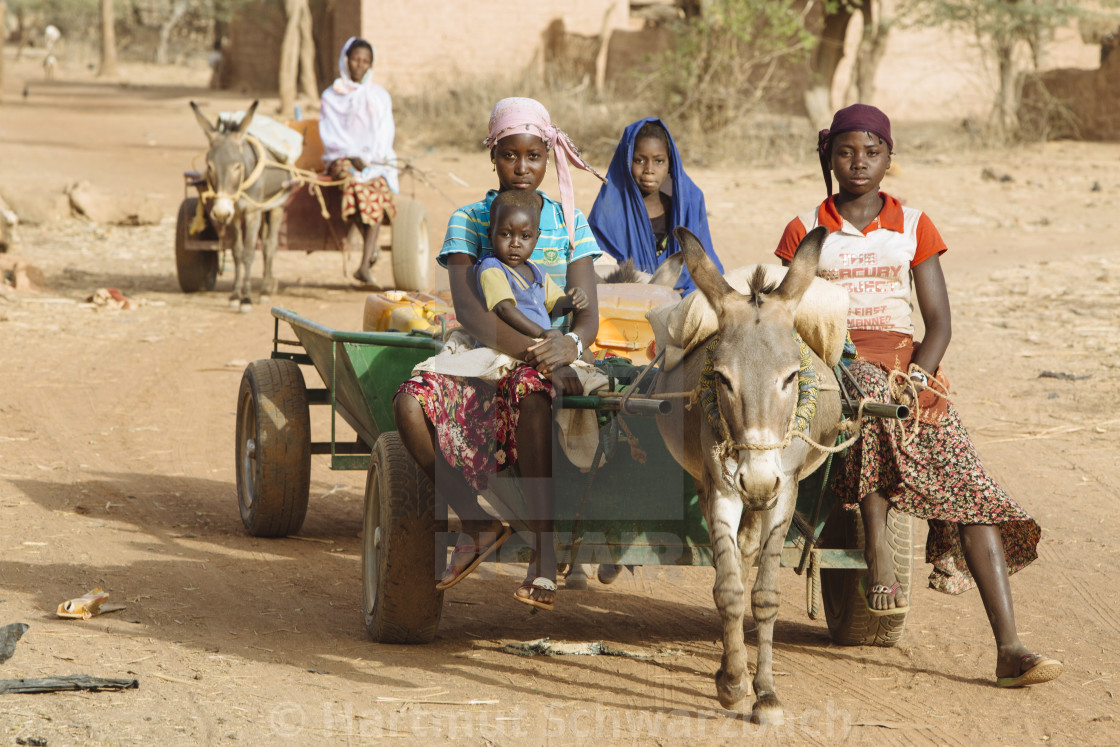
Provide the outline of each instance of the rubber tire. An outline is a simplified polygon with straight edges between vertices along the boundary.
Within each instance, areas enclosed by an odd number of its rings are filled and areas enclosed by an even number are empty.
[[[367,478],[362,540],[362,583],[365,623],[370,639],[382,643],[430,643],[437,633],[443,606],[443,592],[435,590],[436,532],[434,486],[406,449],[396,431],[382,433],[374,446]]]
[[[904,632],[907,613],[885,616],[873,616],[867,611],[866,602],[859,589],[860,579],[866,575],[866,569],[836,569],[822,568],[820,572],[822,597],[830,636],[838,645],[871,645],[889,647],[898,644]],[[912,549],[913,517],[890,508],[887,517],[888,542],[892,550],[894,572],[907,599],[912,599],[913,554]],[[828,522],[835,533],[832,539],[840,539],[841,547],[862,549],[864,545],[864,534],[861,514],[858,510],[848,511],[838,504]]]
[[[426,291],[431,287],[430,266],[430,240],[427,213],[424,204],[419,200],[402,198],[397,200],[397,212],[391,223],[391,250],[394,285],[396,289],[406,291]]]
[[[253,361],[245,368],[238,397],[235,464],[238,504],[242,520],[248,534],[259,537],[281,537],[297,533],[306,517],[310,480],[310,422],[308,397],[302,373],[295,362],[282,359]]]
[[[196,213],[198,197],[183,199],[178,213],[175,238],[175,253],[178,284],[184,293],[193,293],[201,291],[211,291],[215,290],[219,267],[219,254],[217,242],[215,242],[215,251],[186,249],[186,244],[190,225]]]

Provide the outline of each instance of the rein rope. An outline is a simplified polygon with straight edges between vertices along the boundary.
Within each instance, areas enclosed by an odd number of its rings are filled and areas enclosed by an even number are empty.
[[[888,372],[888,390],[892,398],[897,402],[905,394],[909,399],[913,422],[912,426],[909,430],[902,420],[897,421],[898,436],[903,446],[910,446],[920,433],[921,413],[918,395],[921,391],[928,391],[938,398],[951,401],[948,392],[943,383],[916,364],[911,363],[906,373],[895,368]],[[925,376],[928,383],[923,385],[910,379],[912,373],[919,373]],[[889,427],[893,428],[896,424],[892,423]]]

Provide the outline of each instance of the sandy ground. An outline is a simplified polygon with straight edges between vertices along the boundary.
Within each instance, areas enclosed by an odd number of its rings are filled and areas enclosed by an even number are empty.
[[[717,706],[712,678],[721,655],[709,569],[645,568],[607,588],[560,592],[556,612],[531,616],[510,598],[522,568],[502,565],[447,592],[440,635],[427,647],[370,643],[361,618],[360,567],[364,472],[333,472],[315,458],[308,517],[299,538],[264,540],[245,536],[235,502],[233,409],[245,362],[267,356],[273,320],[262,306],[247,316],[228,311],[229,272],[213,294],[183,295],[174,280],[173,231],[182,178],[204,141],[186,105],[194,97],[210,111],[246,104],[194,87],[206,78],[182,74],[174,85],[120,87],[82,79],[22,87],[39,69],[9,60],[0,121],[0,191],[35,196],[83,179],[125,201],[151,199],[163,210],[159,225],[115,227],[75,219],[18,229],[19,244],[0,264],[30,263],[36,289],[0,293],[0,625],[21,620],[30,626],[11,659],[0,664],[0,679],[78,674],[139,679],[138,691],[0,696],[3,739],[42,737],[52,744],[399,743],[522,744],[731,742],[973,744],[1103,744],[1117,741],[1120,587],[1113,576],[1120,540],[1114,509],[1120,485],[1117,332],[1120,249],[1117,238],[1120,145],[1066,144],[977,152],[898,123],[899,167],[886,189],[929,212],[952,248],[943,260],[955,310],[954,340],[946,360],[959,406],[989,467],[1045,528],[1038,561],[1013,579],[1019,627],[1026,645],[1066,662],[1061,680],[1022,692],[993,688],[994,647],[978,594],[953,598],[916,588],[905,636],[896,648],[845,648],[831,644],[824,621],[806,618],[801,579],[786,571],[775,658],[787,725],[764,730]],[[728,267],[767,259],[786,221],[821,199],[821,181],[812,161],[693,170],[707,195],[717,247]],[[337,252],[279,257],[280,292],[274,302],[335,328],[359,328],[363,294],[345,279]],[[494,179],[481,152],[410,152],[403,132],[401,152],[429,170],[440,192],[420,187],[437,239],[452,207],[474,200]],[[660,657],[641,660],[611,657],[522,658],[500,651],[503,644],[545,637],[571,642],[602,641]],[[54,619],[57,604],[99,585],[126,609],[83,622]],[[84,303],[95,290],[112,287],[138,302],[133,310],[111,310]],[[589,209],[595,184],[580,175],[578,204]],[[925,529],[914,540],[920,580]]]

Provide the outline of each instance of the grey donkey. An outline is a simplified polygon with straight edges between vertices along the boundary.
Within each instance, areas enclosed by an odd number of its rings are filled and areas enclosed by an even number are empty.
[[[189,104],[210,144],[206,156],[207,196],[210,200],[209,216],[224,245],[227,232],[231,233],[235,275],[230,301],[231,308],[248,314],[252,307],[250,274],[255,246],[259,236],[264,260],[261,300],[265,304],[278,288],[273,269],[284,205],[297,183],[292,182],[289,168],[273,159],[257,139],[246,137],[259,102],[254,101],[237,124],[232,125],[222,121],[212,125],[193,101]]]
[[[671,454],[694,478],[709,531],[716,576],[712,595],[722,623],[723,657],[715,678],[720,705],[730,710],[751,693],[744,636],[746,575],[757,557],[758,569],[749,599],[758,634],[752,720],[758,723],[782,723],[783,717],[772,670],[774,628],[780,601],[778,576],[782,547],[795,507],[798,481],[822,463],[827,454],[795,436],[793,415],[798,402],[800,349],[792,333],[794,311],[815,276],[827,229],[813,229],[801,243],[784,279],[776,288],[766,285],[764,272],[754,273],[748,295],[733,290],[705,253],[700,242],[684,228],[675,229],[691,276],[718,315],[720,339],[712,355],[720,417],[719,434],[711,427],[702,407],[682,408],[658,417],[658,427]],[[840,427],[839,393],[821,390],[807,434],[817,443],[832,444]],[[708,355],[706,343],[689,352],[680,366],[662,375],[656,387],[659,391],[691,391],[697,386]],[[829,375],[827,365],[813,354],[815,370]]]

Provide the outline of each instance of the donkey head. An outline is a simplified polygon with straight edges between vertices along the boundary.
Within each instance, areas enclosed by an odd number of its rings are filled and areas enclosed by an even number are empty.
[[[207,173],[206,177],[209,188],[214,192],[215,198],[209,213],[212,219],[221,226],[228,225],[234,217],[236,199],[246,175],[246,153],[244,147],[244,139],[259,103],[255,100],[245,113],[240,122],[232,126],[225,125],[219,120],[218,124],[211,124],[192,100],[190,105],[204,133],[209,140],[210,146],[206,156]]]
[[[767,283],[765,273],[760,267],[751,278],[747,295],[737,292],[726,282],[695,236],[681,226],[674,230],[693,280],[717,314],[721,339],[713,358],[720,412],[727,425],[727,433],[715,436],[727,438],[736,448],[729,453],[738,459],[731,478],[748,511],[769,508],[782,488],[785,478],[780,455],[797,405],[800,352],[793,334],[793,318],[795,309],[814,278],[827,229],[817,227],[801,243],[784,279],[777,287]]]

